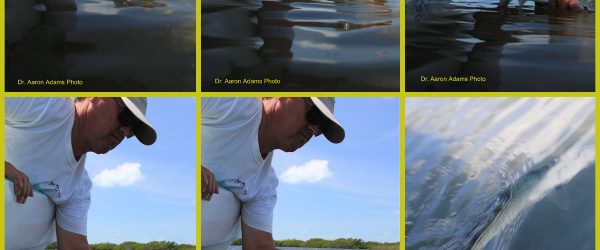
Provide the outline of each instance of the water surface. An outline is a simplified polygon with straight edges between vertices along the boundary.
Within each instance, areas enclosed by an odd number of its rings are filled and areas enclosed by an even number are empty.
[[[221,91],[226,90],[251,91],[399,91],[399,0],[299,0],[233,1],[207,0],[202,2],[202,91]],[[234,80],[231,84],[225,80]]]
[[[594,202],[595,124],[594,98],[410,98],[407,100],[406,139],[406,249],[594,249]]]
[[[516,0],[506,9],[497,9],[498,1],[484,0],[479,1],[463,0],[454,1],[440,0],[408,0],[406,6],[406,75],[406,83],[407,91],[594,91],[594,24],[595,16],[594,12],[566,13],[548,12],[545,7],[536,7],[531,0],[520,9]],[[469,78],[465,81],[431,81],[431,76],[442,77],[458,76]],[[486,77],[484,82],[471,77]]]
[[[195,0],[44,0],[46,11],[36,11],[33,7],[36,2],[32,0],[7,0],[6,68],[7,76],[6,90],[11,91],[31,90],[90,91],[195,91]],[[63,80],[70,79],[83,81],[84,85],[16,85],[18,80]]]

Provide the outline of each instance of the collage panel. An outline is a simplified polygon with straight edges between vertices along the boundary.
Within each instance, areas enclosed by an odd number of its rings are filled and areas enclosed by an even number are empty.
[[[595,249],[595,158],[596,154],[595,135],[595,99],[582,97],[572,98],[407,98],[406,109],[406,249]]]
[[[406,78],[405,91],[411,92],[595,92],[595,16],[593,0],[553,0],[515,1],[507,0],[495,1],[487,0],[465,1],[435,0],[406,0],[406,46]]]
[[[4,250],[20,249],[196,249],[196,124],[196,98],[93,97],[62,98],[5,98],[5,185]]]
[[[202,161],[201,241],[203,250],[254,249],[303,249],[399,249],[400,222],[399,98],[357,98],[303,97],[289,98],[270,97],[266,98],[202,98],[202,139],[201,143]]]
[[[6,24],[5,37],[5,91],[57,92],[192,92],[196,91],[196,1],[192,0],[7,0],[5,7],[5,20]]]
[[[298,0],[284,1],[258,0],[228,1],[206,0],[202,2],[202,73],[201,86],[203,92],[246,92],[250,91],[321,92],[400,92],[399,38],[400,24],[399,0],[350,0],[346,1],[328,0]]]

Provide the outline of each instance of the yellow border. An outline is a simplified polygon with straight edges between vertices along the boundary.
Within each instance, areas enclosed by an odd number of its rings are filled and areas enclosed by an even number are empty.
[[[600,105],[597,92],[600,87],[600,66],[596,62],[595,69],[595,92],[576,92],[572,93],[560,92],[445,92],[441,93],[429,92],[405,92],[405,27],[406,23],[405,16],[405,0],[400,0],[400,37],[399,42],[400,50],[400,92],[268,92],[217,92],[205,93],[201,92],[201,34],[202,30],[201,23],[201,1],[196,2],[196,69],[196,92],[28,92],[24,93],[18,92],[12,92],[6,93],[4,81],[5,77],[5,18],[0,18],[0,58],[4,58],[0,66],[0,100],[0,119],[4,119],[4,97],[60,97],[83,96],[96,96],[100,97],[117,96],[173,97],[195,97],[197,104],[196,118],[197,126],[197,153],[196,186],[199,191],[201,175],[198,171],[200,166],[201,152],[200,146],[201,134],[201,97],[240,97],[286,96],[293,97],[317,96],[354,97],[396,97],[400,99],[400,177],[400,248],[405,250],[405,214],[406,210],[405,197],[405,157],[406,153],[405,142],[405,105],[407,97],[595,97],[596,120],[600,117]],[[196,249],[201,249],[201,192],[196,192]],[[598,230],[600,209],[600,199],[595,198],[595,227],[596,231],[595,248],[600,250],[600,234]],[[0,205],[0,222],[4,233],[4,205]],[[595,33],[600,32],[600,18],[595,16]],[[0,13],[5,14],[5,0],[0,0]],[[595,186],[596,198],[600,194],[600,185],[597,180]],[[0,126],[0,141],[4,142],[4,126]],[[600,172],[597,161],[595,174],[596,180],[600,178]],[[0,246],[4,246],[5,235],[0,233]],[[600,58],[600,51],[595,48],[595,59]],[[4,198],[4,185],[0,185],[0,192]],[[5,150],[1,150],[0,159],[4,159]],[[600,43],[596,39],[595,44],[597,49]],[[596,133],[600,126],[596,123]],[[596,146],[600,139],[596,137]],[[4,174],[4,167],[0,172]]]

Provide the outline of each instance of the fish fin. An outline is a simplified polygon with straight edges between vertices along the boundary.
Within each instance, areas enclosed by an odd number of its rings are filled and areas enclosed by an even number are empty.
[[[558,186],[554,188],[553,192],[550,192],[548,196],[547,197],[549,201],[550,201],[559,208],[563,210],[568,210],[570,207],[570,196],[566,189],[565,189],[563,185],[558,185]]]

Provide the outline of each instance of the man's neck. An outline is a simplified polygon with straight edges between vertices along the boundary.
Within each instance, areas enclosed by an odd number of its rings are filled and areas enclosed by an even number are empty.
[[[88,151],[85,140],[83,136],[82,125],[82,114],[78,112],[77,106],[74,114],[74,120],[71,133],[71,143],[74,157],[78,162],[82,156]]]
[[[269,124],[267,112],[265,107],[265,103],[263,101],[262,106],[262,114],[260,123],[258,131],[258,138],[259,148],[261,155],[263,159],[267,157],[269,153],[273,151],[274,147],[272,141],[270,139],[268,131],[269,131]]]

